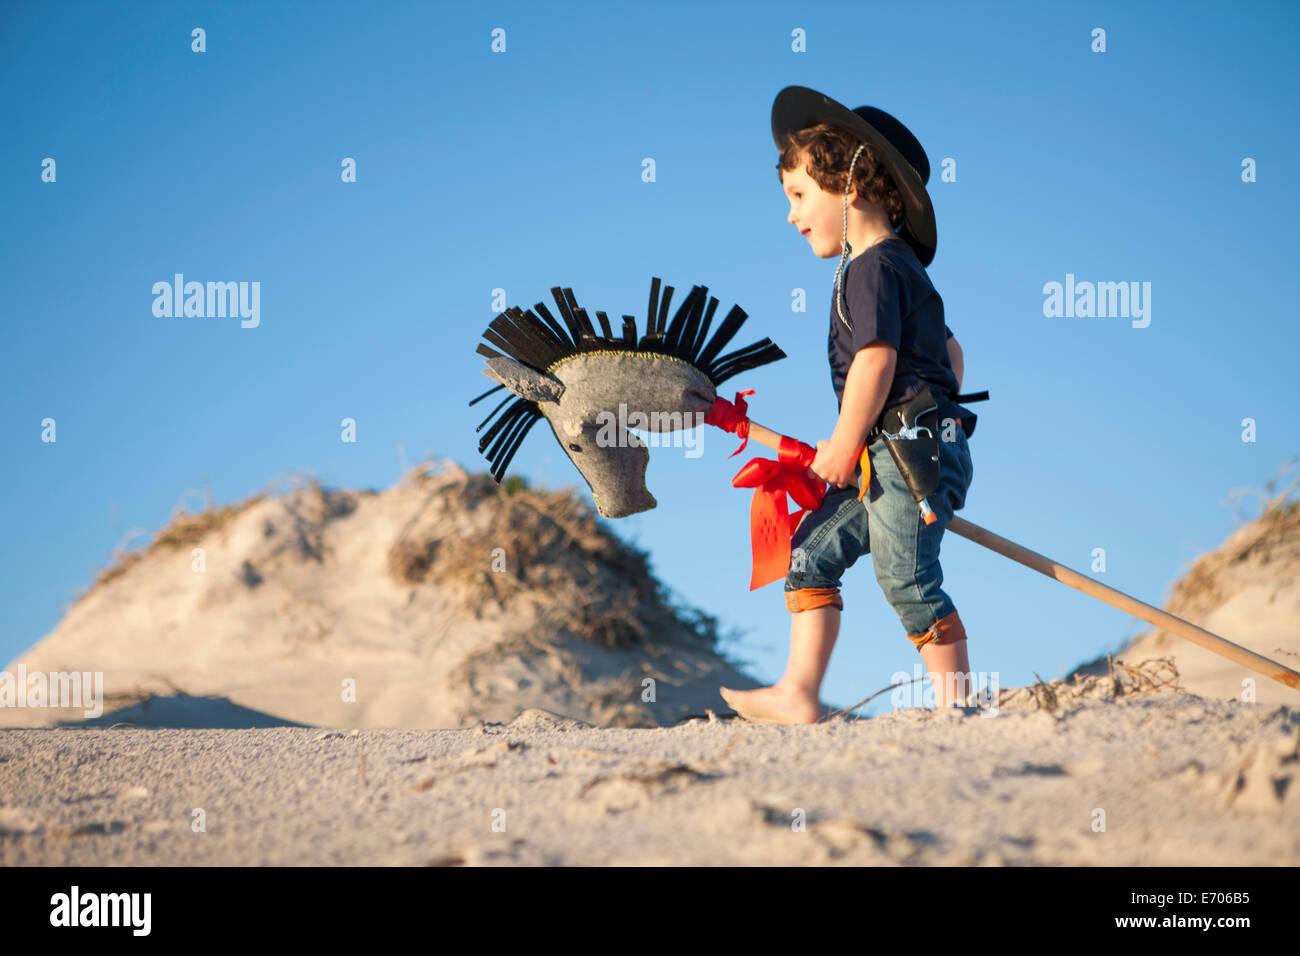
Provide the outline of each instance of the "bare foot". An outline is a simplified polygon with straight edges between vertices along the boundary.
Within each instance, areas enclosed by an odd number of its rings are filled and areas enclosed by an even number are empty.
[[[778,683],[772,686],[746,691],[720,687],[720,696],[743,718],[752,722],[790,723],[817,723],[822,715],[821,703],[815,697]]]

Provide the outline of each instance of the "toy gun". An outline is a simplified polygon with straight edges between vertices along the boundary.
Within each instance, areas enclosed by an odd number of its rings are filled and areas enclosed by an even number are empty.
[[[935,522],[936,518],[927,500],[940,486],[940,464],[937,432],[938,426],[938,405],[927,386],[907,402],[886,409],[882,416],[879,428],[889,452],[917,502],[924,522],[928,525]]]

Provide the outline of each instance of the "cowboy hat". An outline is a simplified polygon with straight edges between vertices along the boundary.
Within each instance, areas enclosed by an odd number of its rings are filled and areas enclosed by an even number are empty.
[[[900,227],[900,236],[909,243],[923,266],[928,266],[933,259],[937,243],[937,231],[932,203],[926,189],[930,171],[928,158],[916,137],[898,120],[884,111],[870,106],[861,106],[853,111],[825,95],[802,86],[788,86],[779,93],[773,103],[771,119],[773,138],[779,150],[787,134],[824,121],[842,126],[870,145],[897,185],[904,205],[904,220]]]

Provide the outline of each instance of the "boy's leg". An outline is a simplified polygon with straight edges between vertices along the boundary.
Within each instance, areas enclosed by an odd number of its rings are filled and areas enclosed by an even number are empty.
[[[936,693],[936,707],[965,703],[971,677],[965,629],[950,596],[942,589],[943,575],[939,559],[939,542],[956,509],[963,506],[973,471],[964,433],[958,429],[953,442],[940,441],[940,488],[928,499],[937,519],[933,525],[925,525],[911,492],[882,440],[872,444],[873,488],[867,497],[871,525],[875,574],[888,601],[898,614],[905,631],[922,656]]]
[[[964,638],[953,643],[940,645],[930,642],[920,648],[922,659],[934,685],[936,697],[936,707],[957,706],[966,706],[970,695],[974,689],[969,686],[969,678],[960,678],[956,675],[970,675],[970,666],[967,653],[967,642]]]
[[[748,720],[762,722],[795,723],[816,723],[822,716],[819,688],[837,637],[840,621],[840,608],[831,603],[792,615],[790,652],[785,674],[777,683],[769,687],[746,691],[721,688],[720,693],[730,706]]]
[[[812,605],[791,614],[791,645],[786,671],[776,686],[784,686],[795,696],[817,703],[821,683],[837,638],[841,617],[842,602],[836,593],[833,601],[823,602],[816,596],[817,588],[803,591],[791,591],[786,594],[802,596],[810,592],[814,594]]]
[[[820,508],[804,517],[791,540],[792,560],[785,587],[786,604],[792,613],[790,652],[785,674],[774,686],[749,691],[719,690],[724,698],[736,711],[751,720],[794,723],[815,723],[823,714],[818,692],[838,634],[843,603],[839,592],[840,576],[867,548],[866,511],[856,497],[856,489],[829,490]]]

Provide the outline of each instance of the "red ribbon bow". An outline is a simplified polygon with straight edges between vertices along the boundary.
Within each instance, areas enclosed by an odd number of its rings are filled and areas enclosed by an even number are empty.
[[[777,460],[755,458],[745,464],[732,481],[734,488],[755,487],[755,493],[751,503],[751,534],[753,561],[750,591],[787,575],[791,559],[791,538],[804,514],[820,506],[826,490],[826,483],[810,475],[807,470],[815,456],[815,450],[806,444],[783,436]],[[801,509],[788,514],[787,493]]]
[[[754,487],[755,491],[751,504],[751,537],[753,558],[750,591],[787,575],[790,564],[791,552],[790,540],[804,514],[821,506],[827,483],[809,474],[808,469],[815,457],[815,449],[805,443],[783,436],[778,453],[778,460],[755,458],[746,463],[731,481],[736,488]],[[705,419],[708,423],[742,436],[745,440],[732,456],[743,450],[748,439],[747,407],[743,396],[755,392],[751,389],[736,393],[735,404],[718,397]],[[801,509],[794,513],[788,513],[787,494]]]

